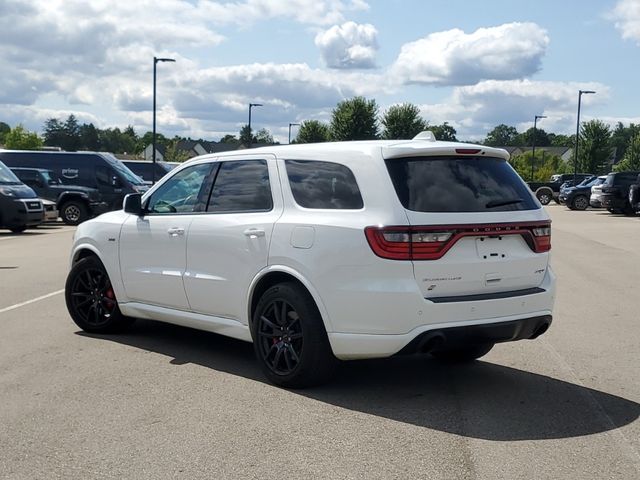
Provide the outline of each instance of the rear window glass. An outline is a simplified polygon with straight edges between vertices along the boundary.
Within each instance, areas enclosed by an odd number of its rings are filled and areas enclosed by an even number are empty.
[[[489,157],[455,157],[416,157],[386,160],[386,165],[401,203],[406,209],[421,212],[474,212],[531,210],[539,208],[529,189],[506,161],[502,159]]]
[[[207,210],[211,212],[237,212],[270,211],[273,205],[267,162],[263,160],[242,160],[222,162],[217,174]]]
[[[322,209],[363,209],[363,201],[355,178],[351,170],[347,167],[338,163],[318,161],[286,160],[285,162],[289,181],[294,198],[297,204],[305,208]]]

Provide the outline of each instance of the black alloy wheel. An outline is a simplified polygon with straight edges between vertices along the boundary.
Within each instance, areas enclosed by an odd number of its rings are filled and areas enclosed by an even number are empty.
[[[299,313],[285,300],[274,300],[267,305],[259,319],[257,331],[260,352],[265,363],[276,375],[289,375],[294,372],[300,362],[303,349],[303,336]]]
[[[131,324],[133,320],[122,315],[118,307],[116,297],[106,270],[100,261],[95,257],[86,257],[75,264],[68,275],[65,287],[65,295],[67,308],[74,322],[83,330],[94,333],[108,333],[117,331]]]
[[[263,372],[270,381],[277,385],[289,388],[302,388],[322,384],[330,379],[338,362],[332,352],[322,318],[313,299],[304,287],[294,282],[284,282],[268,288],[262,295],[256,306],[252,317],[251,330],[255,354]]]

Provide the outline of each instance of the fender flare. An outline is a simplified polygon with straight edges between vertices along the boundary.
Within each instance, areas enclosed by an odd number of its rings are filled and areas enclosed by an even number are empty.
[[[251,307],[253,295],[256,287],[260,280],[270,273],[284,273],[293,277],[301,283],[307,290],[312,297],[317,307],[322,319],[327,333],[333,332],[332,323],[328,312],[317,290],[310,280],[307,279],[302,273],[291,267],[284,265],[269,265],[261,270],[255,275],[250,284],[247,292],[246,301],[247,308],[246,312],[247,318],[247,325],[251,324]]]

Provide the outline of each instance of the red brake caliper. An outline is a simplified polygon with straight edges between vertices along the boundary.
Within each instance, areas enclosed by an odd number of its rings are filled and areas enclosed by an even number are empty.
[[[107,308],[112,311],[115,305],[115,295],[112,288],[110,287],[106,290],[105,295],[109,300],[105,306]]]

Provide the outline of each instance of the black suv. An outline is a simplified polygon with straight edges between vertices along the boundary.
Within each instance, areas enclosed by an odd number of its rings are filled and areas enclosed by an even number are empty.
[[[68,185],[54,172],[50,170],[35,168],[13,167],[12,171],[22,182],[32,188],[40,198],[55,202],[64,223],[71,225],[76,225],[90,217],[96,216],[108,210],[108,204],[102,201],[98,189],[76,185]]]
[[[628,172],[617,172],[609,174],[602,187],[602,195],[601,200],[602,204],[609,212],[614,213],[624,212],[626,214],[631,215],[635,213],[629,201],[629,194],[630,186],[635,183],[640,172]]]
[[[634,184],[631,185],[629,189],[629,193],[628,197],[630,206],[634,213],[640,212],[640,176],[639,174]]]

